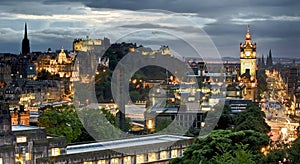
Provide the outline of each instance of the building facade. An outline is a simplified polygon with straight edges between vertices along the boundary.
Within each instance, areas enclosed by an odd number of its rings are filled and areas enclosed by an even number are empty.
[[[7,164],[36,164],[38,158],[53,156],[57,156],[65,153],[66,141],[64,137],[55,136],[51,135],[47,135],[45,128],[31,126],[17,125],[11,125],[10,113],[7,105],[2,103],[0,106],[0,163]]]

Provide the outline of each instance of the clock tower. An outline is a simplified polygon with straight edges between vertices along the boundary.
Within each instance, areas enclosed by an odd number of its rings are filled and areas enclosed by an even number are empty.
[[[243,94],[243,98],[246,99],[250,99],[253,101],[257,100],[256,99],[257,87],[256,70],[257,72],[256,53],[256,43],[252,43],[252,39],[250,33],[250,28],[248,24],[247,32],[245,36],[245,42],[240,44],[240,75],[238,80],[240,84],[240,85],[244,86]]]
[[[250,33],[250,29],[248,25],[247,34],[246,32],[245,42],[240,44],[240,75],[247,74],[248,74],[253,78],[255,79],[256,77],[256,72],[257,68],[256,61],[256,43],[253,44],[252,41]]]

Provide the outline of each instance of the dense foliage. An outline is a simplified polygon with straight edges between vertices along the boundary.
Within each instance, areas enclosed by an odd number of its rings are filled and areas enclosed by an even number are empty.
[[[247,110],[239,113],[234,119],[235,121],[235,131],[244,130],[254,130],[261,133],[268,133],[271,129],[269,125],[265,122],[265,117],[266,119],[265,113],[260,109],[259,105],[254,103],[247,106]]]
[[[76,112],[75,107],[73,106],[62,106],[60,107],[48,107],[44,109],[43,113],[39,118],[38,125],[46,128],[47,133],[52,134],[64,136],[66,137],[67,143],[82,142],[98,140],[106,139],[116,137],[121,133],[115,127],[119,127],[119,122],[117,118],[112,114],[104,109],[99,110],[97,109],[83,109]]]
[[[73,142],[81,135],[82,131],[82,125],[73,107],[67,106],[62,106],[64,107],[47,108],[39,118],[38,123],[39,126],[45,127],[47,133],[52,134],[63,136],[65,136],[68,144],[69,143]]]
[[[105,52],[103,56],[109,58],[109,67],[102,66],[98,68],[99,74],[96,75],[95,80],[95,89],[98,102],[112,102],[113,100],[111,89],[111,82],[112,74],[119,61],[128,53],[130,48],[136,49],[142,47],[132,43],[126,43],[116,43],[111,45]],[[149,88],[143,88],[143,82],[149,80],[166,80],[166,69],[156,66],[146,66],[137,71],[131,79],[137,81],[133,83],[129,83],[130,96],[133,102],[140,101],[144,101],[148,99]],[[169,71],[167,75],[172,75]]]
[[[267,80],[267,77],[265,73],[265,69],[258,69],[257,73],[257,77],[258,91],[259,94],[258,95],[259,100],[261,99],[260,94],[262,94],[268,90],[267,83],[266,78]]]
[[[222,114],[216,128],[217,130],[212,131],[210,134],[201,138],[197,138],[194,143],[185,150],[183,158],[178,158],[171,160],[171,163],[184,163],[188,164],[199,163],[227,163],[231,164],[242,163],[264,163],[267,157],[265,157],[261,151],[262,148],[268,146],[270,142],[269,136],[266,134],[270,131],[270,127],[265,123],[265,114],[260,109],[259,104],[252,104],[248,105],[246,110],[236,115],[232,115],[229,106],[225,106]]]
[[[269,139],[267,135],[262,133],[257,132],[253,130],[246,130],[235,132],[231,130],[214,130],[212,133],[204,138],[196,139],[195,142],[184,151],[184,157],[172,160],[171,159],[171,163],[184,163],[188,164],[208,163],[257,163],[262,156],[263,156],[260,152],[261,147],[268,145]]]

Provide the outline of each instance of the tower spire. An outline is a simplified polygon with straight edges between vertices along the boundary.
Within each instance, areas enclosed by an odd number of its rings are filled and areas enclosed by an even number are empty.
[[[250,27],[251,26],[247,25],[247,31],[245,41],[245,43],[251,43],[251,38],[250,31]]]
[[[250,33],[250,27],[248,23],[247,28],[247,33]]]
[[[30,47],[29,40],[27,34],[27,23],[25,23],[24,36],[23,40],[22,41],[22,54],[25,55],[29,53],[30,53]]]
[[[27,39],[27,23],[25,23],[25,30],[24,35],[24,39]]]

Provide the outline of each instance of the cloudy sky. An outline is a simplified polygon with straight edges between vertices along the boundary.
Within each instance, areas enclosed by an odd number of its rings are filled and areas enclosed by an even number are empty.
[[[92,38],[99,38],[108,37],[113,41],[129,41],[152,45],[165,44],[175,47],[181,42],[174,42],[177,38],[183,43],[191,44],[198,42],[190,47],[204,45],[212,40],[221,56],[239,57],[239,43],[244,41],[245,32],[249,23],[253,40],[257,45],[257,50],[259,55],[268,53],[271,48],[274,57],[287,57],[300,58],[298,47],[300,34],[300,3],[296,0],[253,0],[249,1],[241,0],[211,0],[207,1],[199,0],[103,0],[54,0],[34,1],[2,0],[0,3],[0,52],[4,52],[19,53],[21,49],[21,41],[23,37],[24,23],[27,22],[28,26],[28,33],[32,51],[45,51],[49,48],[55,49],[59,49],[63,46],[66,49],[72,49],[72,42],[74,38],[84,38],[88,35]]]

